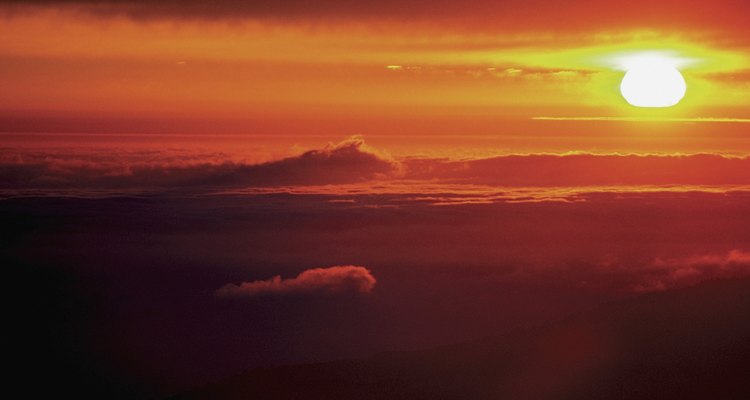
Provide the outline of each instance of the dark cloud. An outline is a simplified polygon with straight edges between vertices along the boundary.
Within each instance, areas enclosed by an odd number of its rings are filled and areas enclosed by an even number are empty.
[[[476,160],[435,162],[434,160],[414,160],[407,164],[412,178],[430,178],[439,177],[444,180],[449,181],[494,185],[523,186],[570,186],[593,185],[648,185],[671,184],[750,184],[750,157],[727,157],[715,154],[675,155],[636,155],[573,153],[571,154],[544,154],[510,155]]]
[[[223,0],[212,1],[186,0],[141,1],[135,0],[4,0],[1,4],[11,11],[31,7],[60,7],[96,15],[125,15],[135,18],[231,18],[328,19],[365,19],[382,18],[407,21],[430,20],[454,21],[466,28],[477,28],[476,21],[484,21],[479,26],[484,29],[511,31],[518,30],[557,30],[572,31],[592,29],[610,31],[625,27],[632,28],[652,27],[662,29],[679,27],[696,30],[708,27],[717,30],[744,29],[748,7],[745,2],[730,0],[684,2],[672,0],[655,3],[647,0],[632,0],[626,6],[592,0],[580,0],[564,2],[553,0],[533,0],[521,2],[500,2],[488,0],[476,0],[465,2],[446,0],[427,1],[421,0],[385,0],[376,2],[359,0],[324,0],[312,2],[300,0],[262,1]],[[467,19],[475,23],[466,23]]]
[[[405,158],[398,160],[365,144],[361,137],[355,136],[338,143],[279,160],[256,164],[227,160],[226,155],[185,153],[156,150],[135,152],[119,151],[67,150],[34,151],[12,148],[0,149],[0,188],[6,190],[94,189],[107,190],[182,188],[198,191],[214,188],[277,188],[299,186],[364,183],[372,181],[404,184],[403,193],[411,184],[413,193],[436,195],[452,192],[458,187],[427,190],[416,182],[427,182],[433,185],[484,185],[492,187],[564,187],[654,185],[750,185],[750,157],[729,157],[717,154],[671,155],[633,155],[580,153],[511,155],[459,161],[429,158]],[[468,199],[449,199],[448,203],[472,200]],[[531,195],[530,201],[539,198]]]
[[[693,285],[703,281],[718,279],[736,278],[750,275],[750,252],[735,249],[723,254],[693,255],[675,258],[657,258],[644,273],[640,284],[636,285],[634,289],[639,292],[646,292],[666,290],[676,287],[681,287]]]
[[[294,278],[284,279],[277,275],[270,279],[247,282],[243,282],[239,285],[233,284],[228,284],[217,290],[216,294],[221,297],[230,297],[234,298],[249,297],[270,294],[317,294],[348,293],[370,293],[374,288],[376,280],[369,270],[360,266],[346,265],[348,266],[337,266],[309,269],[304,271]]]
[[[8,189],[59,188],[94,188],[109,189],[167,187],[258,186],[300,185],[348,183],[389,176],[398,173],[399,163],[388,156],[367,146],[362,138],[354,136],[337,144],[330,144],[321,149],[308,151],[298,156],[257,164],[224,161],[221,154],[211,154],[200,156],[193,154],[170,154],[166,151],[125,152],[67,151],[69,152],[0,150],[0,188]]]
[[[647,252],[636,255],[603,256],[597,249],[573,262],[567,262],[553,266],[552,272],[544,262],[531,263],[527,262],[509,280],[536,282],[551,282],[553,275],[563,269],[568,276],[560,277],[560,284],[564,284],[584,290],[608,290],[624,294],[636,294],[661,291],[692,286],[707,281],[742,278],[750,276],[750,252],[740,249],[702,254],[694,254],[683,248],[680,255],[670,257],[660,254],[661,250],[651,259],[646,259]],[[671,230],[665,234],[678,237],[677,230]],[[627,203],[636,204],[641,201],[630,198]],[[643,251],[649,246],[639,245],[638,251]],[[577,248],[583,244],[576,243]]]
[[[362,137],[355,136],[336,144],[329,144],[322,149],[308,151],[296,157],[286,158],[278,161],[255,165],[240,165],[210,176],[203,182],[198,181],[197,184],[238,184],[262,186],[267,185],[316,184],[324,184],[354,182],[378,178],[388,177],[398,172],[399,163],[388,156],[366,145]]]

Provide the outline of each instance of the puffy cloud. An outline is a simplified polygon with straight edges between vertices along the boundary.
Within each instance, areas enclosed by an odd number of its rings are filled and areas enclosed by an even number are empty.
[[[648,273],[644,275],[643,282],[635,287],[636,291],[641,292],[658,291],[676,287],[693,285],[706,280],[738,277],[750,275],[750,252],[735,249],[723,254],[694,255],[680,258],[656,258],[650,267]]]
[[[238,285],[234,284],[227,284],[216,291],[217,296],[234,298],[249,297],[268,294],[300,294],[323,293],[370,293],[374,288],[376,280],[369,270],[361,266],[347,265],[309,269],[304,271],[294,278],[284,279],[278,276],[265,280],[260,280],[242,283]]]
[[[322,149],[308,151],[298,156],[256,165],[243,165],[226,173],[209,177],[206,184],[239,184],[263,186],[270,186],[304,184],[320,184],[349,183],[390,176],[399,172],[400,164],[389,156],[367,145],[361,136],[353,136],[337,144],[330,143]]]
[[[686,267],[709,266],[717,266],[722,268],[726,268],[735,265],[742,265],[750,267],[750,252],[746,252],[741,250],[735,249],[725,254],[695,255],[689,257],[672,259],[665,259],[659,258],[655,260],[654,265],[662,267],[669,267],[682,266]]]

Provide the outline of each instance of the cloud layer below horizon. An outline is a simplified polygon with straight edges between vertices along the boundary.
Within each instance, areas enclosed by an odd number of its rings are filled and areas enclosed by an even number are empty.
[[[225,154],[185,152],[156,149],[121,151],[63,148],[51,150],[27,149],[7,147],[0,149],[0,187],[6,197],[25,192],[42,194],[46,191],[69,190],[85,195],[86,190],[100,194],[108,192],[183,190],[195,192],[232,192],[236,194],[277,190],[313,194],[393,193],[394,186],[401,192],[427,195],[480,193],[498,195],[497,191],[524,188],[558,188],[589,188],[593,191],[610,190],[632,191],[639,187],[650,190],[695,190],[704,187],[706,191],[727,190],[744,190],[750,183],[750,158],[717,154],[604,154],[582,153],[547,154],[511,154],[492,157],[455,160],[443,158],[417,157],[394,157],[367,145],[362,137],[355,136],[341,142],[274,161],[255,163],[232,161]]]
[[[228,183],[214,191],[183,192],[167,185],[162,196],[114,196],[110,185],[108,198],[82,199],[55,195],[52,189],[36,190],[48,195],[0,200],[5,258],[16,282],[34,282],[46,296],[29,316],[47,315],[49,304],[59,304],[59,315],[74,321],[71,330],[88,333],[93,326],[102,340],[93,344],[85,334],[69,348],[77,356],[83,347],[102,355],[99,343],[107,343],[106,362],[132,367],[137,378],[150,366],[170,371],[189,384],[210,378],[196,376],[195,365],[211,365],[218,359],[227,360],[221,373],[280,362],[293,353],[298,361],[366,355],[375,352],[452,343],[552,321],[624,297],[688,286],[713,279],[728,279],[750,275],[750,191],[736,192],[722,188],[620,186],[576,197],[571,192],[595,190],[587,187],[548,188],[492,187],[497,198],[472,192],[486,190],[488,186],[465,182],[489,181],[507,173],[515,180],[522,169],[494,171],[489,166],[553,159],[550,175],[565,167],[572,171],[609,164],[590,164],[589,157],[537,155],[474,160],[393,158],[350,141],[263,167],[298,179],[298,186],[236,188]],[[156,167],[207,160],[165,150],[139,155],[141,164],[155,163]],[[297,170],[325,171],[330,167],[353,183],[305,185],[317,181]],[[631,165],[655,165],[650,157],[633,157]],[[526,182],[545,176],[536,170],[527,173]],[[745,160],[711,155],[719,163]],[[161,174],[168,183],[177,170]],[[88,161],[98,165],[103,162],[92,154]],[[512,201],[502,195],[512,191],[516,197]],[[701,157],[683,159],[689,165]],[[92,316],[79,323],[79,315]]]

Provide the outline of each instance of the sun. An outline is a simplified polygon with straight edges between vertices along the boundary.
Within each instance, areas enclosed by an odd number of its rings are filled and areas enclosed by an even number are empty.
[[[687,86],[685,80],[679,70],[671,63],[665,59],[645,57],[631,63],[621,83],[620,89],[623,96],[628,103],[637,107],[660,108],[673,106],[679,103],[686,94]]]

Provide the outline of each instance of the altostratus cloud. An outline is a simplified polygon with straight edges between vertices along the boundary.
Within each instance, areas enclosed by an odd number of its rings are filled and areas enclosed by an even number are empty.
[[[217,290],[216,294],[221,297],[231,297],[236,298],[272,294],[270,295],[332,293],[370,293],[374,288],[376,280],[369,270],[365,267],[352,265],[307,269],[294,278],[283,279],[278,275],[266,280],[260,280],[240,283],[239,285],[230,283]]]

